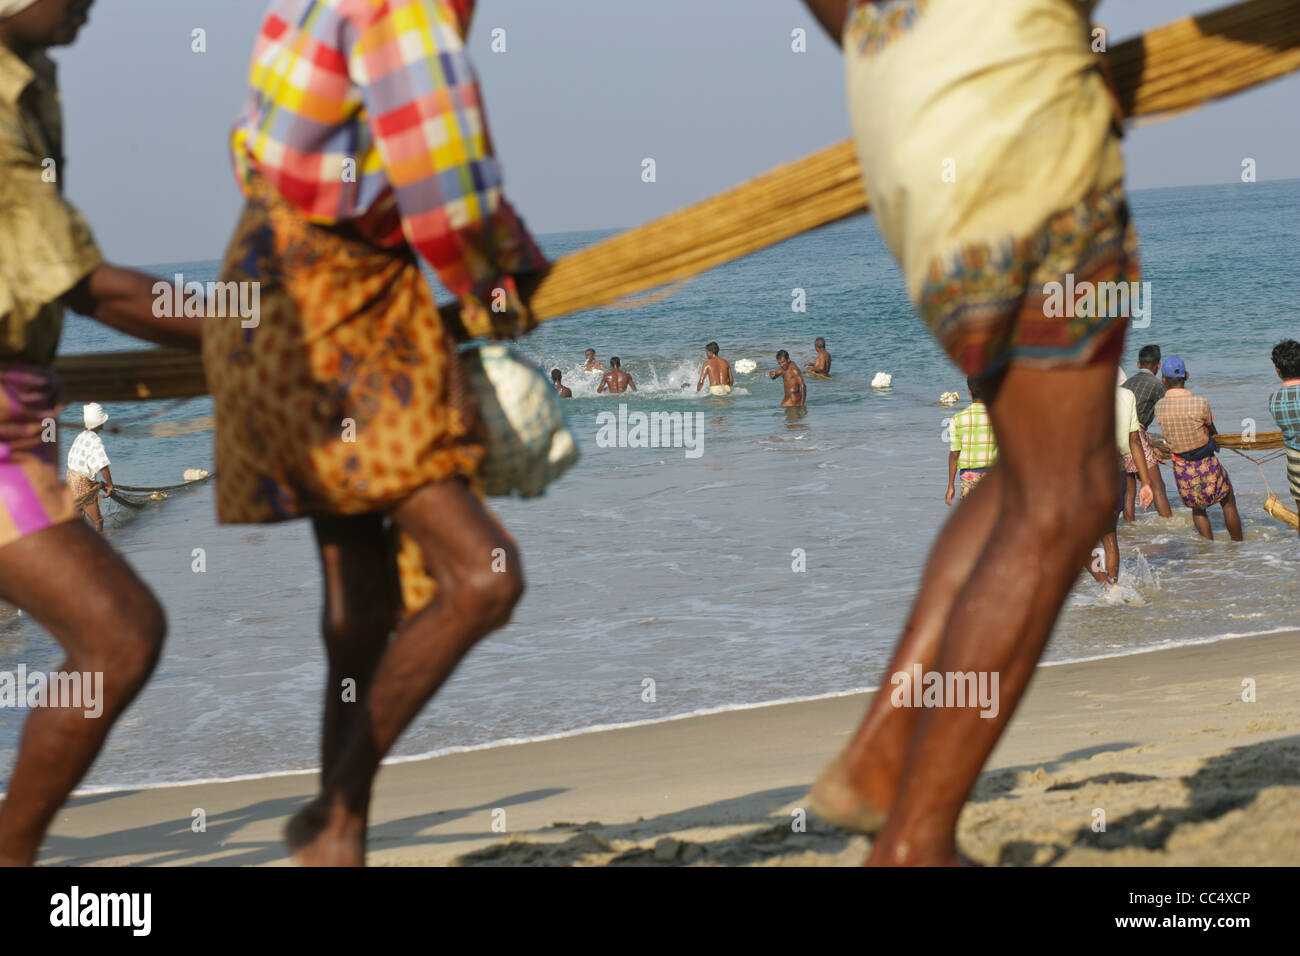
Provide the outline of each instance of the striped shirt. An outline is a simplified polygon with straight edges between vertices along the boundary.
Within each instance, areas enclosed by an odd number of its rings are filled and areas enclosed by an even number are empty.
[[[1166,394],[1166,390],[1161,380],[1147,369],[1141,369],[1123,383],[1123,387],[1133,392],[1137,401],[1137,416],[1142,426],[1149,429],[1154,418],[1154,407],[1156,402]]]
[[[1214,420],[1207,399],[1195,395],[1184,387],[1169,389],[1164,397],[1155,404],[1155,415],[1165,439],[1174,453],[1194,450],[1207,444],[1210,439],[1209,427]]]
[[[975,401],[952,417],[950,424],[950,450],[960,453],[957,466],[961,469],[976,469],[990,467],[997,459],[997,446],[987,409],[983,402]]]
[[[440,281],[460,299],[470,334],[483,334],[483,309],[499,287],[514,293],[512,275],[544,268],[546,260],[503,195],[501,170],[489,137],[478,83],[464,45],[475,0],[272,0],[254,48],[250,77],[251,94],[232,134],[232,148],[237,177],[244,192],[254,172],[313,222],[329,225],[352,221],[373,243],[386,248],[407,243],[434,268]]]
[[[1269,410],[1282,432],[1285,445],[1289,448],[1300,451],[1300,379],[1292,379],[1284,382],[1282,387],[1270,396],[1268,404]]]

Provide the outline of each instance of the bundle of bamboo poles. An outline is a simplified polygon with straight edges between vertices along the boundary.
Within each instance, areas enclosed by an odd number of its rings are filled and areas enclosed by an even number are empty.
[[[1221,448],[1262,451],[1284,448],[1284,443],[1281,431],[1266,431],[1252,434],[1248,433],[1219,433],[1213,436],[1216,442]],[[1149,440],[1153,447],[1164,457],[1169,457],[1170,449],[1167,442],[1160,435],[1149,435]]]
[[[852,143],[844,142],[767,173],[730,190],[557,260],[529,302],[536,317],[545,320],[605,305],[692,276],[816,228],[867,211],[868,205]],[[1130,117],[1179,112],[1253,87],[1300,69],[1300,4],[1294,0],[1248,0],[1214,12],[1180,20],[1115,46],[1106,56],[1125,115]],[[202,366],[197,353],[171,349],[60,357],[55,364],[64,384],[64,399],[71,401],[113,401],[191,397],[206,393]]]
[[[1265,501],[1264,508],[1268,514],[1293,529],[1300,529],[1300,516],[1282,503],[1276,494],[1270,493]]]

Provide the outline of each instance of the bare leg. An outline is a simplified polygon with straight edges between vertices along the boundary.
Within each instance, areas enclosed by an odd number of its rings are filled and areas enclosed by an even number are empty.
[[[863,722],[845,750],[821,773],[810,794],[812,810],[825,820],[850,830],[872,834],[882,826],[904,767],[912,736],[920,716],[919,710],[890,706],[888,676],[906,670],[918,662],[924,671],[931,670],[952,604],[986,546],[1001,505],[1002,466],[996,462],[945,523],[929,554],[920,587],[901,637]]]
[[[1226,528],[1232,540],[1237,541],[1243,541],[1243,535],[1240,517],[1235,498],[1235,492],[1230,491],[1227,497],[1222,503]]]
[[[315,519],[314,527],[326,585],[321,627],[328,659],[322,738],[322,781],[328,778],[335,768],[346,740],[363,715],[376,667],[396,624],[400,595],[392,538],[381,515]],[[353,681],[348,698],[345,702],[345,681]]]
[[[997,715],[984,718],[977,707],[921,709],[897,792],[868,864],[949,864],[957,862],[955,836],[957,818],[985,762],[1019,702],[1078,569],[1115,512],[1116,478],[1113,445],[1114,370],[1109,364],[1089,368],[1045,371],[1012,367],[989,408],[999,443],[999,510],[990,537],[951,606],[933,668],[941,673],[973,672],[999,676]],[[1076,424],[1068,434],[1052,424],[1063,420]],[[898,747],[897,740],[879,746]]]
[[[0,811],[0,863],[19,866],[33,863],[49,822],[94,761],[114,721],[144,685],[161,652],[166,623],[161,606],[124,560],[82,522],[74,519],[33,534],[0,549],[0,592],[46,628],[68,653],[59,670],[103,674],[102,715],[88,718],[84,708],[35,708],[27,718],[8,792]]]
[[[1113,527],[1101,537],[1101,547],[1103,551],[1103,568],[1099,570],[1096,566],[1095,548],[1089,555],[1087,561],[1087,568],[1097,582],[1104,584],[1116,583],[1118,579],[1119,557],[1116,531]]]
[[[1204,508],[1192,508],[1193,519],[1194,527],[1199,534],[1204,537],[1213,540],[1213,533],[1206,509]]]
[[[1167,518],[1172,516],[1172,510],[1159,464],[1148,466],[1148,473],[1151,479],[1150,486],[1152,490],[1157,513],[1162,517]]]
[[[319,796],[290,822],[286,835],[297,858],[307,864],[361,865],[364,861],[365,829],[372,784],[381,760],[465,654],[480,639],[506,623],[523,590],[522,568],[515,544],[461,480],[422,487],[399,506],[392,515],[396,523],[419,543],[439,588],[431,604],[405,622],[380,656],[362,712],[350,722],[349,735]],[[504,559],[504,573],[492,571],[498,556]]]
[[[83,506],[82,512],[90,521],[96,532],[103,533],[103,519],[100,508],[99,499],[96,497]]]
[[[1123,513],[1126,521],[1131,522],[1134,520],[1135,510],[1135,501],[1138,483],[1136,474],[1128,473],[1125,477],[1125,488]]]

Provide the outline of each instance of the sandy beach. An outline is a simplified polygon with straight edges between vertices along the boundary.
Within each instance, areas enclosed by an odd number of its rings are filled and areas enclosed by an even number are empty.
[[[963,851],[982,864],[1129,865],[1241,865],[1300,864],[1300,632],[1291,631],[1123,657],[1042,668],[962,816],[959,837]],[[793,825],[809,784],[855,726],[868,697],[853,695],[737,710],[406,762],[384,767],[373,806],[369,862],[376,865],[845,865],[861,861],[868,842],[809,817],[804,833]],[[278,835],[286,817],[307,799],[316,781],[313,773],[77,796],[61,811],[41,853],[41,863],[60,865],[285,865],[288,861]],[[1255,681],[1255,703],[1242,701],[1245,679]],[[197,808],[207,816],[204,833],[191,828]],[[1105,812],[1105,832],[1092,829],[1098,809]]]

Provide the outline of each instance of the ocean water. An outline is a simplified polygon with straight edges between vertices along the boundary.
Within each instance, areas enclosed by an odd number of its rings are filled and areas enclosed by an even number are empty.
[[[565,407],[584,454],[581,463],[538,501],[498,500],[493,505],[522,545],[529,588],[510,626],[480,644],[402,738],[396,753],[411,755],[875,685],[910,604],[931,539],[946,516],[944,420],[954,411],[934,404],[942,391],[964,392],[964,382],[909,310],[899,272],[867,217],[815,232],[699,277],[667,298],[639,308],[601,310],[548,323],[521,345],[547,370],[560,367],[575,396]],[[318,632],[321,582],[308,524],[218,527],[210,485],[108,518],[109,537],[163,599],[170,621],[168,643],[157,675],[117,727],[84,786],[115,787],[316,767],[323,668]],[[1137,347],[1152,342],[1187,359],[1194,389],[1210,398],[1222,431],[1273,427],[1265,402],[1276,381],[1268,353],[1278,339],[1300,335],[1300,181],[1138,191],[1132,197],[1153,304],[1150,327],[1130,332],[1125,367],[1133,371]],[[1108,599],[1086,575],[1076,585],[1046,655],[1058,661],[1300,625],[1300,540],[1262,511],[1265,479],[1252,463],[1225,452],[1241,505],[1247,541],[1199,540],[1181,503],[1168,521],[1149,514],[1121,528],[1124,600]],[[210,402],[111,405],[107,444],[117,482],[130,485],[171,484],[189,467],[214,468],[210,432],[159,438],[155,427],[210,415]],[[694,458],[683,448],[599,448],[597,415],[622,403],[631,411],[701,412],[703,454]],[[812,358],[814,337],[824,336],[834,357],[834,381],[809,380],[808,412],[800,417],[778,407],[782,388],[763,374],[781,347],[802,363]],[[0,626],[0,668],[57,669],[59,648],[28,619],[11,614]],[[760,369],[725,399],[694,393],[704,345],[715,338],[729,360],[754,359]],[[639,390],[620,397],[594,395],[596,379],[578,370],[586,347],[621,357]],[[131,348],[132,340],[73,317],[62,348],[68,352]],[[24,711],[0,709],[0,787],[10,771]],[[597,241],[605,232],[542,236],[554,257]],[[203,281],[215,277],[217,262],[153,266],[150,271]],[[1286,489],[1281,463],[1263,470],[1274,489]],[[892,390],[869,387],[880,370],[894,374]],[[206,572],[192,570],[195,548],[205,549]],[[791,310],[796,289],[805,290],[806,313]],[[799,548],[807,570],[792,570]]]

